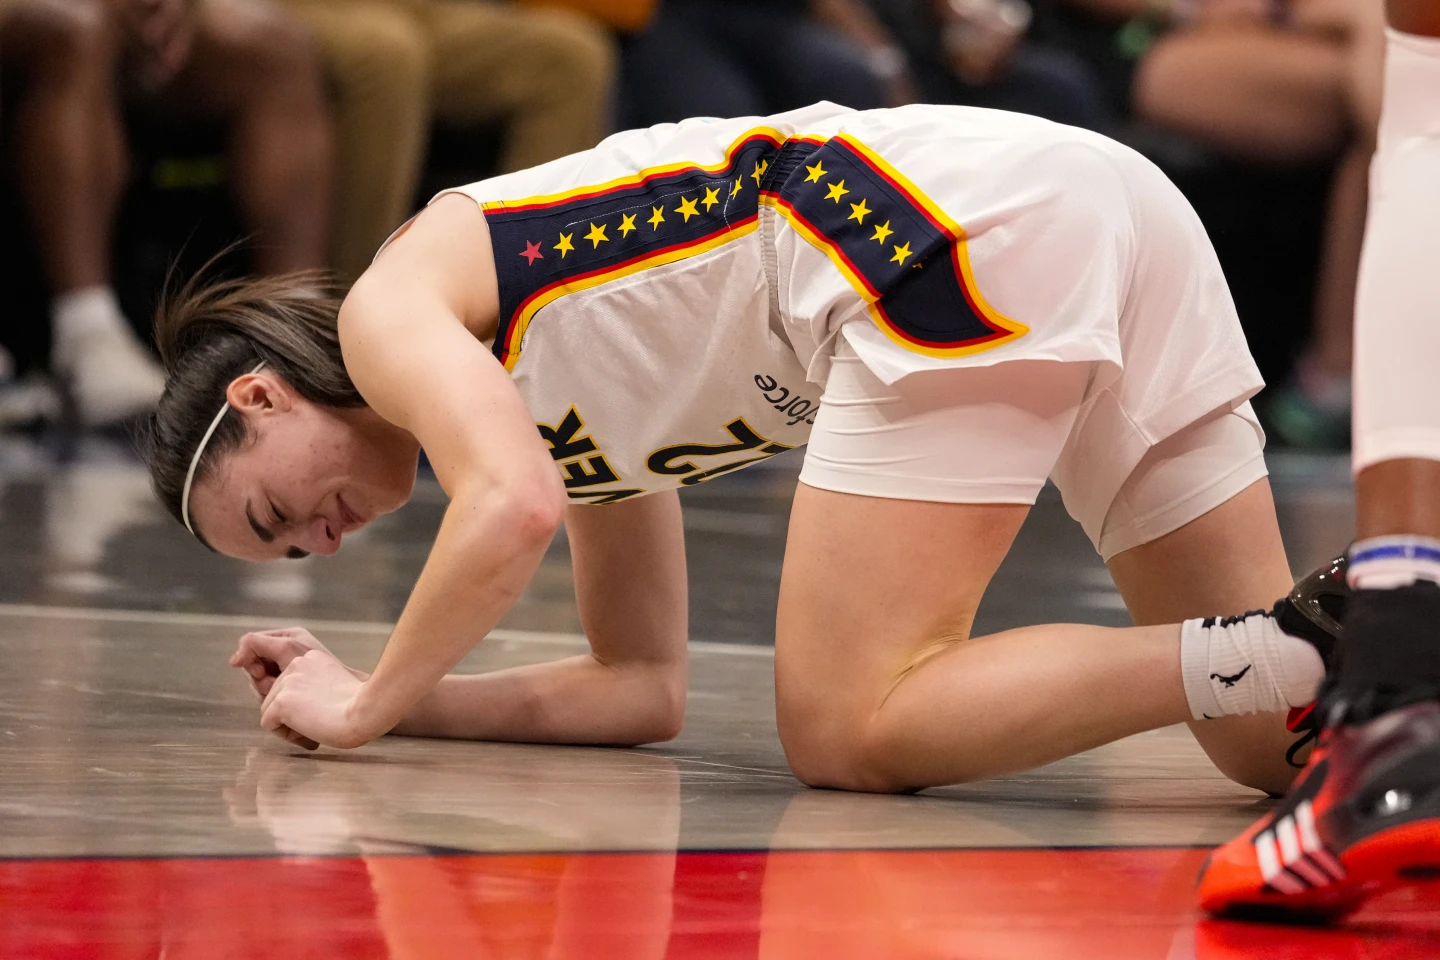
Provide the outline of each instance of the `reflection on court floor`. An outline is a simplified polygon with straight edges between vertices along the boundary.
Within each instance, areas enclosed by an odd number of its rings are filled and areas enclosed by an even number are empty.
[[[1339,932],[1200,921],[1191,908],[1192,882],[1207,849],[1247,827],[1267,800],[1220,777],[1182,728],[1159,730],[1020,775],[901,798],[806,790],[789,775],[774,730],[770,639],[793,464],[778,463],[686,491],[686,523],[692,586],[692,685],[684,733],[674,743],[638,751],[385,739],[358,751],[305,754],[261,733],[250,690],[225,664],[240,632],[260,626],[304,621],[348,663],[372,665],[417,571],[444,502],[434,484],[422,484],[415,503],[359,536],[334,558],[250,568],[204,552],[152,502],[123,445],[88,444],[59,458],[45,448],[3,440],[0,457],[0,958],[512,958],[1006,958],[1149,958],[1416,958],[1440,956],[1440,885],[1375,903]],[[1126,616],[1104,570],[1055,498],[1039,503],[980,613],[980,632],[1050,620],[1124,624]],[[460,668],[481,671],[550,659],[583,649],[562,537],[517,610]],[[1305,569],[1343,547],[1351,521],[1344,461],[1283,459],[1271,464],[1293,564]]]
[[[1139,849],[718,852],[420,855],[376,851],[359,857],[264,859],[148,859],[25,861],[0,864],[0,930],[7,957],[206,960],[218,958],[328,957],[457,960],[496,957],[560,960],[755,960],[1102,957],[1111,960],[1193,960],[1434,957],[1440,941],[1440,895],[1411,892],[1374,903],[1342,930],[1288,929],[1249,923],[1198,920],[1191,911],[1192,884],[1205,852],[1186,848]]]

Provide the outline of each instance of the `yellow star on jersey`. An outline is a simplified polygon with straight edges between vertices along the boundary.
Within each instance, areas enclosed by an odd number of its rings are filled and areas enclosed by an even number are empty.
[[[660,223],[664,222],[663,212],[662,207],[657,206],[652,208],[652,216],[647,222],[651,225],[653,229],[657,230]]]
[[[593,244],[593,248],[598,248],[600,242],[609,240],[605,233],[606,227],[604,224],[597,226],[592,222],[590,225],[590,232],[585,235],[585,239],[591,240]]]
[[[559,241],[553,248],[561,253],[562,260],[570,252],[574,250],[572,242],[573,233],[567,234],[559,234]]]
[[[685,198],[682,195],[680,206],[676,208],[676,212],[682,215],[684,222],[688,223],[688,220],[699,213],[696,206],[698,200]]]
[[[759,160],[756,165],[752,175],[758,186],[762,177],[768,168],[768,161],[764,160]]]
[[[852,214],[846,220],[855,220],[862,225],[865,217],[872,212],[866,205],[866,201],[863,197],[858,204],[851,203]]]
[[[628,237],[628,233],[636,229],[635,222],[636,214],[622,214],[622,222],[618,229],[621,233],[623,237]]]
[[[702,202],[708,212],[715,204],[719,202],[718,197],[719,189],[707,187],[705,190],[705,196]]]
[[[903,264],[906,259],[913,254],[907,241],[904,245],[894,245],[895,254],[889,261]]]
[[[805,182],[816,182],[828,172],[824,170],[822,162],[818,162],[812,166],[805,166],[808,173]]]
[[[743,178],[737,177],[737,178],[733,185],[730,195],[732,197],[740,193],[743,185]]]
[[[843,196],[851,192],[845,186],[845,181],[842,180],[837,183],[829,184],[826,199],[829,199],[838,204]]]
[[[885,223],[877,225],[874,233],[870,239],[883,244],[887,237],[894,232],[890,228],[890,222],[888,219]]]

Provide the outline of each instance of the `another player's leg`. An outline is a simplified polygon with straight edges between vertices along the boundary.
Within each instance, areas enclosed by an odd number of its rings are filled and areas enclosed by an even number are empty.
[[[1325,724],[1319,745],[1286,801],[1243,835],[1217,851],[1201,879],[1201,905],[1214,912],[1270,911],[1291,915],[1340,916],[1385,888],[1440,877],[1440,406],[1431,387],[1440,337],[1435,321],[1440,292],[1433,266],[1440,251],[1432,229],[1440,212],[1440,109],[1440,4],[1432,0],[1393,0],[1384,110],[1372,176],[1372,197],[1357,305],[1355,460],[1358,502],[1357,540],[1350,552],[1351,599],[1333,672],[1322,694],[1319,713]]]

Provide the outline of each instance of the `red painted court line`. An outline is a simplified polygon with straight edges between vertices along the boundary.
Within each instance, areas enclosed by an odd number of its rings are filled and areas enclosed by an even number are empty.
[[[0,957],[45,960],[317,958],[613,960],[801,960],[890,960],[894,958],[1178,960],[1341,958],[1392,960],[1440,956],[1440,884],[1394,895],[1335,931],[1199,921],[1191,908],[1192,884],[1205,852],[1184,847],[1092,850],[998,850],[580,854],[0,861]]]

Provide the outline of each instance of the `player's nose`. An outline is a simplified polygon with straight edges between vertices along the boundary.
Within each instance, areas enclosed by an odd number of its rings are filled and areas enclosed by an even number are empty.
[[[343,535],[338,525],[323,516],[317,515],[303,529],[295,544],[299,548],[313,554],[324,556],[331,556],[339,549]]]

